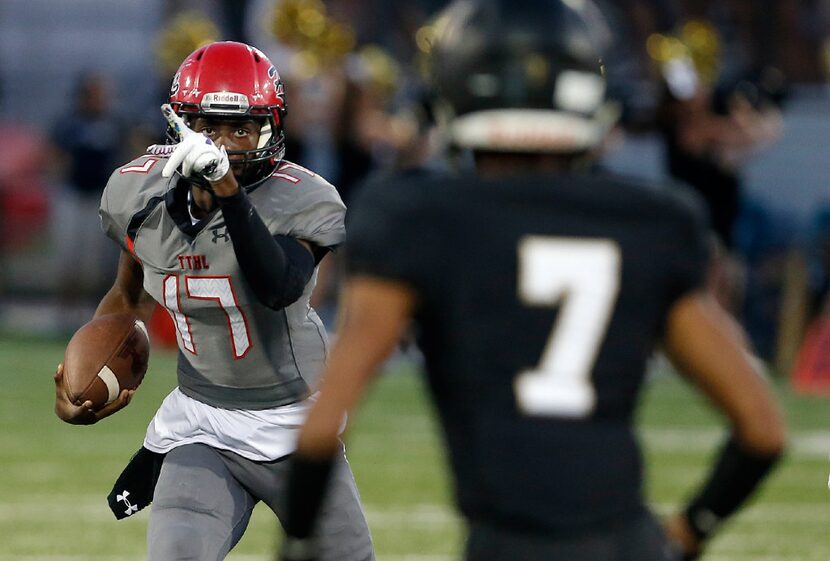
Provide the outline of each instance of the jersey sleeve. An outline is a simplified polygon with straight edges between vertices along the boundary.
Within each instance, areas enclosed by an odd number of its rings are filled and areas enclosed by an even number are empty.
[[[434,215],[426,205],[417,185],[400,184],[393,181],[368,184],[359,191],[351,208],[347,225],[349,233],[346,245],[347,262],[350,273],[362,273],[404,282],[416,288],[426,283],[429,271],[439,265],[433,263],[430,254],[440,242],[441,235]]]
[[[675,223],[676,225],[675,238],[669,283],[670,288],[669,299],[673,302],[688,293],[699,289],[704,286],[712,254],[714,239],[702,201],[692,193],[685,190],[677,199]]]
[[[105,234],[125,248],[126,238],[127,221],[124,216],[122,203],[114,193],[119,190],[116,184],[119,178],[114,173],[110,178],[102,194],[99,212],[101,227]]]
[[[261,216],[273,235],[285,235],[311,242],[320,247],[333,249],[342,244],[346,237],[345,222],[346,207],[335,188],[317,175],[314,180],[306,180],[290,189],[281,189],[272,194]]]
[[[144,155],[114,170],[103,191],[99,210],[100,223],[103,231],[123,248],[129,250],[127,236],[131,220],[135,214],[144,209],[150,200],[161,195],[166,189],[167,181],[160,176],[162,165],[159,157]]]

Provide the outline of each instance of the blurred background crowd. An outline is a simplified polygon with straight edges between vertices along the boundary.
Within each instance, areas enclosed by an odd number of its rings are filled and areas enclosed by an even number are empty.
[[[348,204],[356,185],[371,175],[398,169],[446,167],[421,78],[435,21],[429,17],[446,3],[439,0],[141,0],[4,0],[0,5],[0,129],[4,140],[0,156],[0,332],[64,336],[86,321],[113,278],[118,249],[100,232],[96,207],[110,171],[163,139],[164,123],[158,108],[165,100],[173,74],[183,58],[201,44],[216,40],[238,40],[258,46],[277,65],[286,86],[288,159],[327,177]],[[693,186],[707,202],[717,238],[718,258],[711,271],[710,289],[737,315],[759,355],[784,375],[791,371],[810,325],[822,315],[830,274],[830,0],[598,0],[609,29],[597,31],[597,40],[604,43],[609,86],[620,110],[620,121],[601,163],[612,171],[661,181],[670,178]],[[330,321],[336,309],[338,260],[326,259],[314,303]]]

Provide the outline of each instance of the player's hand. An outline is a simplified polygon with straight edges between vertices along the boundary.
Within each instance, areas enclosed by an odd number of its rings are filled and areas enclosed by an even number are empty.
[[[70,400],[64,385],[63,370],[62,362],[57,368],[54,378],[56,392],[55,413],[60,419],[70,424],[83,425],[93,424],[128,406],[136,390],[123,390],[116,399],[97,411],[91,408],[93,403],[89,400],[78,406]]]
[[[284,536],[282,546],[277,557],[277,561],[317,561],[318,557],[317,544],[315,540],[311,539],[299,539],[288,536]]]
[[[173,146],[168,161],[162,171],[162,176],[167,178],[172,176],[176,169],[181,165],[183,177],[189,177],[199,175],[211,182],[219,181],[229,172],[230,166],[229,160],[224,147],[217,147],[211,139],[190,129],[184,121],[173,110],[169,104],[165,104],[160,107],[163,114],[179,138],[179,143]]]
[[[688,561],[696,559],[701,555],[704,545],[695,535],[692,531],[685,516],[681,512],[664,520],[664,529],[668,536],[670,541],[681,551],[683,560]]]

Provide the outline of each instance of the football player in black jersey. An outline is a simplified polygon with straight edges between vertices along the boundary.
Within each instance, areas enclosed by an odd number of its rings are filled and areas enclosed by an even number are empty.
[[[431,78],[452,144],[474,152],[476,173],[437,177],[409,176],[368,185],[354,203],[347,250],[350,271],[342,299],[344,321],[324,375],[321,394],[301,434],[291,476],[283,560],[315,559],[314,516],[324,490],[344,412],[351,410],[411,322],[418,330],[432,397],[436,403],[450,455],[458,505],[469,526],[467,560],[658,561],[698,557],[708,537],[751,496],[782,453],[785,441],[781,412],[731,320],[704,289],[710,235],[698,200],[683,190],[645,185],[593,172],[586,164],[612,125],[596,43],[601,27],[589,4],[549,0],[492,0],[455,2],[437,20],[441,32],[432,49]],[[683,509],[660,526],[643,502],[641,454],[631,425],[648,360],[657,345],[729,421],[731,431],[709,473]]]

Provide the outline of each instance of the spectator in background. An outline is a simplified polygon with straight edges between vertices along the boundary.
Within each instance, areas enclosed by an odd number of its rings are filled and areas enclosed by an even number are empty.
[[[310,76],[288,76],[287,81],[293,83],[299,94],[292,97],[292,118],[287,126],[286,157],[331,179],[346,204],[352,183],[369,172],[372,166],[372,159],[369,151],[353,142],[347,141],[339,134],[339,123],[352,113],[352,89],[340,64],[334,64],[324,72]],[[333,327],[338,279],[337,253],[333,254],[320,264],[316,287],[311,300],[311,305],[320,315],[328,329]]]
[[[98,213],[102,191],[113,168],[117,167],[123,155],[122,135],[125,129],[112,110],[112,85],[106,76],[96,73],[83,73],[78,77],[74,91],[73,106],[66,116],[58,120],[51,136],[55,154],[54,160],[60,194],[57,200],[54,238],[56,246],[60,297],[64,308],[61,318],[68,323],[62,326],[72,331],[82,319],[90,315],[83,308],[86,301],[92,305],[105,293],[107,279],[111,278],[116,269],[117,252],[101,234]]]
[[[286,145],[287,157],[310,169],[326,169],[347,207],[356,187],[374,172],[413,165],[420,156],[417,119],[407,111],[394,111],[392,107],[394,97],[402,79],[398,65],[385,50],[369,44],[330,64],[318,73],[310,76],[293,75],[288,77],[302,92],[292,99],[292,124]],[[312,298],[312,306],[319,311],[329,328],[333,324],[340,274],[340,258],[336,253],[320,265],[317,287]]]
[[[830,302],[828,302],[828,293],[830,293],[830,207],[825,206],[817,210],[814,216],[808,264],[808,321],[812,321],[821,314],[830,312]]]
[[[658,119],[665,146],[666,167],[671,176],[686,183],[701,194],[708,208],[714,232],[716,249],[708,285],[723,306],[735,313],[741,304],[742,268],[734,251],[733,231],[740,210],[742,185],[741,168],[750,155],[779,137],[782,124],[781,114],[775,106],[760,99],[747,83],[726,94],[720,111],[715,89],[701,74],[691,58],[679,57],[665,61],[661,66],[662,90]]]

